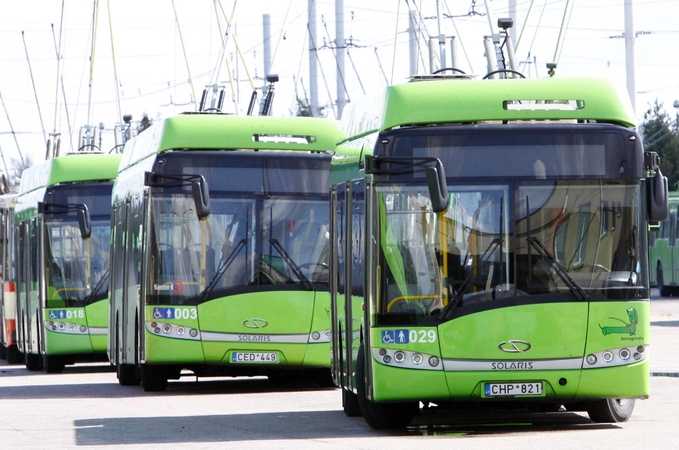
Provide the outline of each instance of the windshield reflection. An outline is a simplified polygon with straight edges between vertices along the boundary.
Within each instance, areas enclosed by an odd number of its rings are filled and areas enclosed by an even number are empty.
[[[557,301],[587,301],[592,295],[599,299],[638,298],[645,286],[640,267],[635,206],[639,190],[634,183],[547,181],[532,181],[505,185],[492,184],[449,186],[450,208],[443,214],[432,213],[426,189],[420,186],[378,186],[380,209],[380,264],[384,273],[378,310],[383,323],[418,323],[425,318],[447,320],[469,308],[479,309],[498,307],[546,295],[557,296]]]
[[[194,210],[193,199],[181,193],[154,197],[151,260],[152,272],[149,301],[164,304],[193,304],[230,294],[265,289],[327,289],[328,204],[324,199],[294,199],[275,196],[268,198],[240,196],[236,198],[211,196],[212,213],[205,220],[199,221]]]

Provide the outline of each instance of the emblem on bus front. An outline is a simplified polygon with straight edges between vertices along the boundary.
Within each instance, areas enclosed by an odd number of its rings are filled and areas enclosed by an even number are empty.
[[[521,340],[507,340],[509,341],[504,341],[500,343],[498,347],[501,351],[511,353],[519,353],[526,352],[531,349],[531,344],[525,341]]]
[[[252,319],[247,319],[243,321],[243,325],[248,328],[254,329],[258,329],[266,327],[269,324],[266,320],[258,318],[250,318]]]

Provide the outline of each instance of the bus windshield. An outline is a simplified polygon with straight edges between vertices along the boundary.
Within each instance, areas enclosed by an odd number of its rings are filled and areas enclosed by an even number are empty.
[[[112,183],[98,183],[76,187],[69,186],[58,186],[47,192],[52,205],[85,205],[88,209],[91,221],[91,237],[83,239],[75,210],[67,212],[45,214],[45,271],[47,283],[47,307],[70,307],[83,306],[108,298],[110,215],[110,196]]]
[[[153,194],[151,203],[150,272],[147,302],[155,304],[196,304],[228,295],[265,290],[328,290],[327,248],[329,243],[328,224],[329,217],[327,173],[330,155],[285,155],[281,157],[270,157],[261,152],[244,156],[234,153],[212,160],[196,157],[186,160],[168,155],[163,170],[203,174],[210,189],[210,215],[204,220],[198,220],[192,196],[180,188],[164,188]],[[215,167],[227,167],[231,166],[227,176],[213,172]]]
[[[646,262],[639,250],[639,230],[636,207],[640,189],[637,181],[543,181],[448,184],[449,209],[440,215],[431,211],[426,186],[381,184],[377,188],[380,210],[380,228],[379,263],[383,274],[377,308],[378,322],[384,324],[424,324],[444,320],[485,309],[546,301],[573,301],[628,299],[645,295],[648,283],[642,269]]]

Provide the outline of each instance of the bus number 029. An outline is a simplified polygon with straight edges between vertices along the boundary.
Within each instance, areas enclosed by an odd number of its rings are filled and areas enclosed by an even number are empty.
[[[436,331],[432,329],[433,330],[410,330],[409,335],[409,342],[417,342],[426,343],[424,342],[432,343],[436,342]]]

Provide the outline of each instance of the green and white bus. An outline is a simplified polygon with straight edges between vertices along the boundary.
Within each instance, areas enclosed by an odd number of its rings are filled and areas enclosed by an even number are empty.
[[[106,360],[108,314],[110,203],[113,181],[117,174],[120,155],[82,152],[70,154],[47,160],[23,171],[14,216],[15,269],[16,283],[16,324],[18,349],[23,352],[27,369],[32,371],[43,369],[51,373],[61,372],[66,364],[71,364],[80,358]]]
[[[679,247],[679,229],[678,225],[679,203],[679,192],[669,192],[669,215],[666,221],[660,222],[658,227],[653,227],[649,232],[649,256],[650,282],[652,286],[656,286],[661,296],[679,295]]]
[[[338,123],[330,120],[298,117],[236,116],[214,113],[192,113],[172,117],[156,124],[126,144],[113,196],[112,246],[112,269],[109,358],[116,367],[120,385],[142,384],[144,391],[165,391],[169,379],[179,379],[185,369],[196,376],[265,376],[282,379],[289,375],[304,376],[324,386],[331,385],[329,301],[327,258],[328,244],[329,171],[331,154],[341,136]]]
[[[542,411],[585,410],[595,422],[625,421],[631,416],[635,401],[649,396],[649,287],[646,231],[650,222],[662,221],[667,213],[667,181],[658,170],[657,154],[644,153],[629,100],[607,81],[598,79],[469,79],[439,76],[439,80],[417,81],[388,87],[363,110],[357,104],[342,117],[347,146],[366,155],[353,161],[353,176],[333,184],[331,195],[331,290],[333,345],[333,377],[342,390],[345,414],[362,415],[373,428],[405,427],[420,411],[420,406],[470,408],[524,407]],[[338,161],[339,172],[350,175],[351,162],[343,155]]]
[[[0,357],[12,365],[23,361],[21,353],[17,350],[16,339],[16,316],[15,312],[16,304],[14,277],[13,252],[13,216],[17,195],[13,193],[0,195],[0,281],[2,285],[2,291],[0,295]]]

